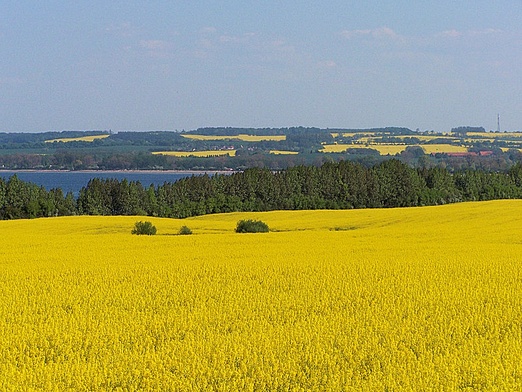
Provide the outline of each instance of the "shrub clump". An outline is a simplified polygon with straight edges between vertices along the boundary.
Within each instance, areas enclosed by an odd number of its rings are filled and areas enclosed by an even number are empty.
[[[178,232],[178,235],[190,235],[192,234],[192,230],[188,227],[186,226],[182,226]]]
[[[157,231],[156,227],[150,222],[148,221],[144,221],[146,222],[138,221],[140,222],[136,222],[134,228],[131,233],[133,234],[140,235],[155,235]]]
[[[269,232],[269,228],[267,224],[261,221],[257,220],[240,220],[237,224],[236,230],[235,228],[236,233],[254,233]]]

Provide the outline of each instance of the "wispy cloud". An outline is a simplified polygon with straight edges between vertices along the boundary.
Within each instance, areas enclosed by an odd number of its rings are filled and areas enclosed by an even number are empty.
[[[318,64],[322,67],[328,68],[332,68],[337,67],[337,63],[335,61],[331,60],[326,60],[324,61],[320,61]]]
[[[467,29],[457,27],[433,33],[401,34],[389,27],[385,26],[380,28],[366,29],[343,30],[337,33],[337,38],[346,50],[338,52],[330,58],[339,64],[339,70],[347,69],[352,64],[365,64],[361,68],[366,72],[371,69],[393,75],[409,73],[414,74],[421,72],[428,77],[443,79],[450,75],[455,79],[470,80],[474,77],[478,78],[488,72],[500,75],[511,73],[516,64],[520,64],[520,52],[512,49],[522,45],[522,37],[519,32],[507,31],[500,28],[485,28]]]
[[[335,61],[331,60],[325,60],[317,62],[317,66],[321,69],[332,69],[337,67],[337,63]]]
[[[102,30],[113,47],[118,48],[123,51],[129,53],[138,51],[152,57],[163,57],[172,49],[173,45],[172,41],[174,37],[178,37],[179,33],[175,30],[162,32],[158,39],[151,39],[147,37],[150,33],[142,27],[137,27],[129,22],[115,23],[107,26]]]
[[[414,49],[422,50],[422,48],[432,47],[435,45],[444,45],[444,41],[457,43],[461,40],[468,42],[475,41],[476,44],[481,44],[481,40],[488,38],[493,39],[506,33],[502,29],[490,28],[471,30],[450,29],[427,35],[403,35],[398,33],[390,27],[384,26],[379,28],[369,29],[343,30],[338,34],[347,41],[362,41],[368,43],[383,44],[394,43],[399,44],[403,47],[407,47]],[[387,46],[389,50],[392,47]]]
[[[160,58],[165,58],[169,57],[172,52],[174,46],[172,42],[164,40],[139,40],[139,47],[146,52],[149,57]]]
[[[275,40],[269,40],[263,43],[262,47],[263,51],[264,51],[278,57],[282,55],[287,56],[293,57],[298,56],[298,51],[296,47],[285,40],[281,39],[277,39]]]
[[[152,51],[162,51],[167,50],[170,46],[171,45],[168,41],[160,40],[141,40],[140,43],[140,47]]]
[[[435,34],[436,37],[449,38],[472,37],[477,37],[490,36],[498,34],[503,33],[504,30],[491,28],[479,30],[455,30],[457,29],[446,30]]]
[[[389,39],[396,40],[402,37],[392,29],[386,26],[373,29],[342,30],[340,33],[341,36],[347,39],[351,39],[361,37],[370,37],[376,39]]]
[[[231,34],[213,28],[199,31],[192,52],[193,56],[215,67],[219,67],[224,70],[224,74],[235,75],[247,75],[264,78],[275,79],[295,80],[303,78],[307,78],[319,69],[333,68],[337,64],[332,60],[323,61],[313,53],[309,53],[286,38],[281,36],[275,36],[258,32],[247,32],[239,34]]]
[[[218,40],[222,43],[227,43],[240,44],[247,43],[250,39],[254,37],[256,35],[253,33],[245,33],[247,34],[239,35],[221,35]]]
[[[238,51],[243,57],[248,54],[256,51],[267,44],[264,41],[263,37],[251,32],[237,35],[237,34],[220,33],[215,27],[208,27],[201,30],[195,44],[194,53],[197,58],[207,58],[212,55],[218,56],[229,52],[230,51],[235,51],[235,55],[238,56]]]
[[[462,33],[464,32],[453,29],[444,31],[440,32],[435,35],[439,37],[456,38],[460,37],[464,34]]]

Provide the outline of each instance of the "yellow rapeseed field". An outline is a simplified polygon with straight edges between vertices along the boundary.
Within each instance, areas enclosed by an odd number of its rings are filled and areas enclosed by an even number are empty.
[[[330,134],[333,138],[342,137],[348,138],[350,137],[359,136],[372,137],[376,137],[376,134],[372,132],[344,132],[340,133],[338,132],[334,132]]]
[[[443,144],[424,144],[419,147],[422,147],[424,151],[428,154],[433,153],[443,153],[468,152],[468,151],[467,147],[455,145]]]
[[[466,143],[471,143],[469,144],[484,142],[491,142],[491,143],[495,142],[496,139],[490,138],[467,138],[463,140],[465,144]]]
[[[63,138],[47,140],[46,139],[45,143],[62,142],[66,143],[67,142],[73,142],[77,141],[92,142],[95,140],[99,139],[103,139],[108,137],[111,135],[105,134],[101,134],[103,135],[98,135],[86,136],[74,138]]]
[[[469,136],[486,137],[490,137],[495,139],[502,138],[522,138],[522,132],[469,132],[465,135]]]
[[[279,155],[296,155],[300,153],[296,151],[274,150],[270,150],[270,154]]]
[[[349,149],[362,149],[360,148],[369,149],[373,149],[378,151],[382,155],[394,155],[403,151],[408,147],[407,145],[391,144],[334,144],[330,145],[324,145],[321,152],[329,153],[336,152],[343,152]]]
[[[207,150],[205,151],[166,151],[152,152],[152,154],[157,155],[163,155],[181,157],[200,157],[223,156],[227,155],[232,156],[236,156],[236,150]]]
[[[229,136],[227,135],[208,135],[186,134],[181,134],[183,137],[196,140],[206,140],[210,141],[215,140],[229,140],[233,139],[238,140],[253,142],[266,141],[282,141],[286,140],[286,135],[253,135],[241,134]]]
[[[358,140],[364,142],[373,142],[376,140],[378,140],[384,136],[390,136],[389,134],[385,134],[373,132],[368,133],[366,132],[351,132],[347,133],[346,132],[342,133],[331,133],[332,138],[343,137],[351,137],[358,136]],[[400,139],[412,138],[413,137],[423,141],[428,141],[442,138],[447,139],[457,139],[450,134],[441,133],[441,134],[426,135],[420,134],[398,135],[392,135],[392,137]]]
[[[401,139],[411,138],[415,138],[420,140],[423,141],[429,141],[443,138],[444,139],[452,139],[454,140],[458,138],[451,136],[452,135],[442,133],[443,134],[425,135],[399,135],[395,136],[395,134],[393,137]]]
[[[324,145],[321,151],[326,153],[333,152],[342,152],[352,148],[368,148],[376,150],[382,155],[394,155],[403,151],[408,147],[421,147],[427,154],[434,153],[468,152],[467,147],[445,144],[429,144],[415,145],[393,144],[369,144],[342,144]]]
[[[138,217],[76,217],[0,221],[0,390],[13,391],[147,391],[270,391],[390,391],[521,390],[522,382],[522,201],[496,201],[407,209],[241,213],[211,215],[182,220]],[[239,219],[262,219],[273,231],[265,234],[235,234],[234,229]],[[136,236],[129,234],[136,220],[150,220],[158,229],[157,236]],[[195,233],[187,236],[175,235],[183,224]]]

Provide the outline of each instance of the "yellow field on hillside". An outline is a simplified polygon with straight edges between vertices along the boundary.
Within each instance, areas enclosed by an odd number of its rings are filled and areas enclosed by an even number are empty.
[[[467,147],[454,145],[442,144],[424,144],[420,145],[427,154],[436,153],[445,153],[462,152],[466,152],[468,151]]]
[[[219,214],[181,220],[137,217],[76,217],[0,221],[0,390],[91,391],[121,390],[240,391],[291,390],[334,391],[520,390],[522,383],[522,250],[521,229],[522,201],[497,201],[404,209],[332,211],[303,211]],[[265,234],[236,234],[233,229],[239,219],[262,219],[273,231]],[[129,233],[137,220],[150,220],[159,229],[156,236],[134,236]],[[183,224],[195,233],[186,237],[175,235]]]
[[[330,134],[333,138],[342,137],[351,137],[358,136],[358,140],[366,142],[366,141],[370,142],[375,139],[384,137],[392,137],[401,139],[410,138],[414,137],[420,140],[425,141],[433,140],[442,138],[453,139],[458,139],[450,134],[443,134],[425,135],[421,134],[405,135],[390,135],[386,133],[370,132],[345,132],[341,133],[339,132],[335,132]]]
[[[394,155],[403,151],[408,147],[421,147],[427,154],[434,153],[468,152],[467,147],[444,144],[431,144],[413,145],[391,144],[335,144],[333,145],[324,145],[321,151],[326,153],[333,152],[343,152],[349,149],[356,148],[368,148],[376,150],[382,155]]]
[[[356,136],[365,137],[374,137],[375,135],[375,133],[369,132],[371,133],[365,132],[346,132],[338,133],[340,132],[334,133],[336,132],[330,134],[333,138],[342,137],[352,137]]]
[[[381,155],[394,155],[403,151],[408,147],[407,145],[385,144],[368,144],[370,145],[362,144],[335,144],[331,145],[324,145],[321,151],[326,153],[337,152],[343,152],[349,149],[356,148],[361,149],[361,148],[378,150]]]
[[[95,140],[99,139],[103,139],[108,137],[111,135],[105,134],[101,135],[96,135],[88,136],[73,138],[60,138],[56,139],[46,140],[45,143],[62,142],[66,143],[67,142],[73,142],[77,141],[92,142]]]
[[[469,132],[468,131],[467,136],[474,137],[472,136],[491,138],[497,139],[498,138],[522,138],[522,132]]]
[[[267,141],[282,141],[286,140],[286,135],[266,135],[268,136],[242,134],[230,136],[220,135],[207,135],[185,134],[181,134],[183,137],[196,140],[206,140],[210,141],[215,140],[239,140],[252,142]]]
[[[166,151],[152,152],[152,154],[157,155],[163,155],[181,157],[189,157],[191,156],[198,157],[225,156],[225,155],[234,156],[236,155],[236,150],[209,150],[207,151]]]
[[[457,139],[457,138],[447,134],[437,134],[433,135],[403,135],[393,136],[400,139],[412,138],[416,138],[422,141],[429,141],[443,138],[444,139]]]
[[[474,144],[472,143],[483,142],[491,142],[491,143],[495,142],[496,139],[490,138],[467,138],[462,140],[466,143]]]
[[[270,150],[269,154],[280,155],[295,155],[300,154],[296,151],[292,151],[274,150]]]
[[[369,136],[361,137],[357,138],[357,141],[360,143],[375,144],[379,144],[375,141],[377,138],[377,136],[374,136],[373,135]],[[386,143],[381,143],[384,144]]]

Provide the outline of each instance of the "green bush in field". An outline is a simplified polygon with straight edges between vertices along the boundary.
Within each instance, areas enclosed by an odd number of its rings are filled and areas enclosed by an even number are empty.
[[[138,221],[140,222],[136,222],[134,228],[131,233],[133,234],[140,235],[155,235],[157,231],[156,227],[150,222],[148,221],[144,221],[146,222]]]
[[[190,235],[192,234],[192,230],[188,227],[186,226],[182,226],[178,232],[178,235]]]
[[[237,233],[254,233],[269,232],[269,228],[267,224],[261,221],[257,220],[241,220],[237,223],[236,232]]]

